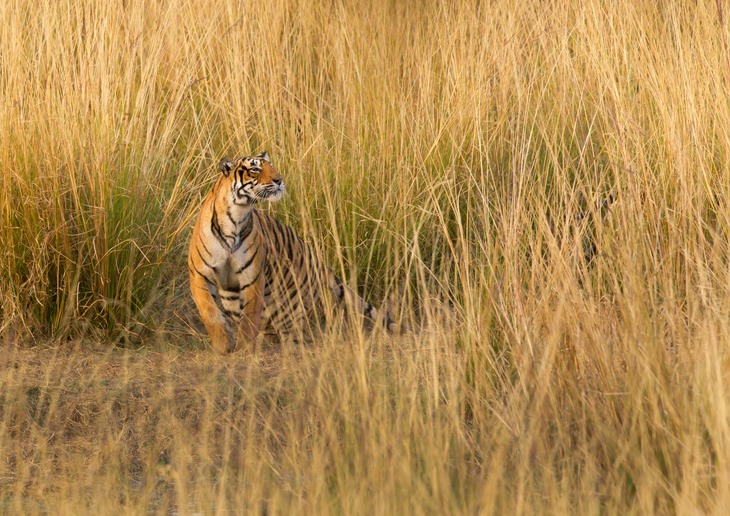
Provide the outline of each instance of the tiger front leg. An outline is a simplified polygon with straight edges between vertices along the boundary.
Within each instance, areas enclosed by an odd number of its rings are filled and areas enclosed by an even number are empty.
[[[229,333],[228,325],[222,313],[214,301],[213,294],[209,291],[209,287],[204,277],[199,274],[193,274],[191,271],[190,278],[191,290],[193,299],[197,307],[208,334],[215,350],[222,354],[227,354],[234,350],[235,344]]]
[[[237,341],[235,351],[241,349],[245,346],[250,346],[253,353],[256,349],[256,342],[261,326],[263,310],[264,278],[263,271],[260,271],[255,279],[241,290],[241,301],[242,311],[238,326],[237,337]]]

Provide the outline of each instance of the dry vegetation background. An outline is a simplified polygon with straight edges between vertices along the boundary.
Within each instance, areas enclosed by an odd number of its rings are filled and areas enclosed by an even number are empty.
[[[3,0],[0,14],[0,513],[140,513],[149,511],[299,513],[718,513],[730,504],[730,263],[729,259],[730,15],[721,1],[421,2],[391,1],[199,1]],[[270,209],[325,251],[331,264],[374,302],[385,300],[416,329],[406,338],[334,328],[314,344],[220,358],[209,351],[197,328],[186,284],[185,246],[195,211],[214,178],[219,158],[268,149],[287,182],[289,196]]]

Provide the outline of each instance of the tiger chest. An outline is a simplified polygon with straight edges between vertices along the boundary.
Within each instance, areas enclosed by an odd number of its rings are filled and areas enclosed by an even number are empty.
[[[231,292],[236,291],[240,291],[244,286],[252,284],[260,272],[260,264],[256,257],[255,250],[244,253],[236,253],[229,255],[225,261],[218,267],[216,267],[216,275],[221,289]]]

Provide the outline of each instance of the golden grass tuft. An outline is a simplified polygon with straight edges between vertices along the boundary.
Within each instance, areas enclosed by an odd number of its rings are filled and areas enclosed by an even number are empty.
[[[723,2],[518,2],[258,2],[204,1],[131,2],[9,0],[0,4],[0,332],[0,511],[14,513],[178,512],[355,513],[714,513],[729,505],[730,386],[730,184],[729,21]],[[315,343],[222,358],[212,355],[197,328],[186,285],[185,252],[190,226],[220,158],[268,149],[291,194],[269,208],[322,250],[333,266],[374,303],[386,303],[416,330],[403,338],[333,329]]]

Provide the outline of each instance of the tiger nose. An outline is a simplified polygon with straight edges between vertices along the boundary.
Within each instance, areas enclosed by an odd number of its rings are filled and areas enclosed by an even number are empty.
[[[276,177],[278,178],[274,178],[272,181],[275,185],[279,186],[283,183],[283,179],[280,177]]]

